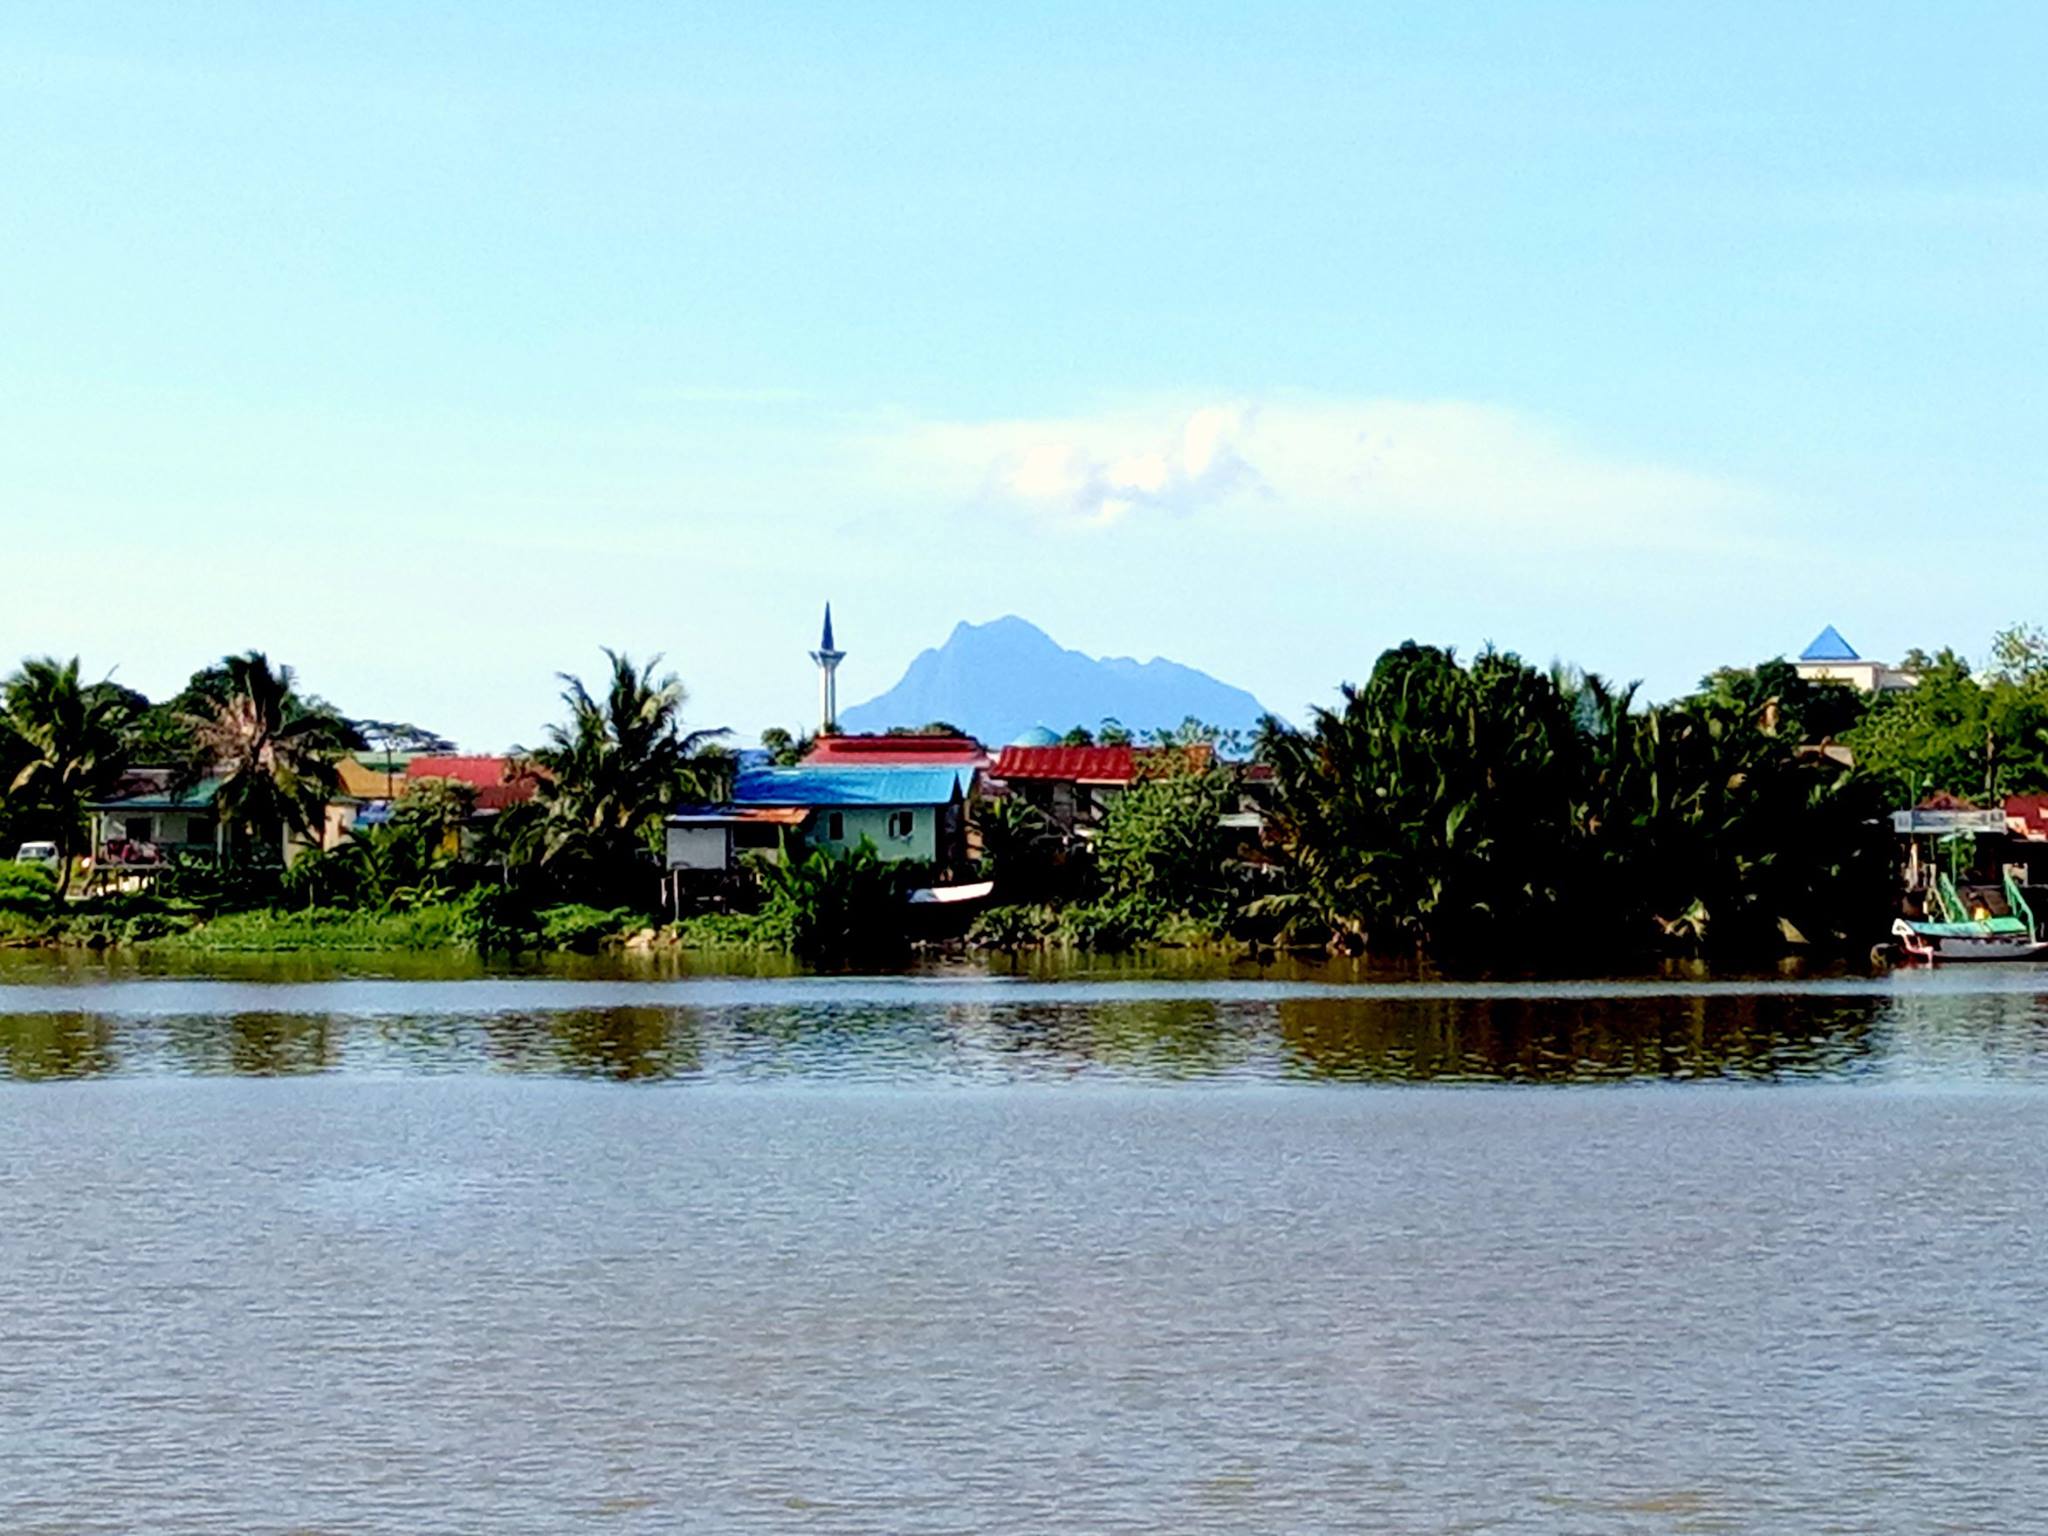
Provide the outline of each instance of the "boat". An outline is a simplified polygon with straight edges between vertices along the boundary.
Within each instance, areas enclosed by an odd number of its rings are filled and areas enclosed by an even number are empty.
[[[2005,913],[1994,913],[1985,901],[1967,905],[1947,875],[1939,876],[1930,893],[1930,904],[1937,916],[1936,920],[1895,919],[1891,930],[1907,958],[1927,963],[1969,963],[2032,960],[2048,951],[2048,941],[2041,938],[2033,913],[2011,874],[2006,875],[2003,886]]]

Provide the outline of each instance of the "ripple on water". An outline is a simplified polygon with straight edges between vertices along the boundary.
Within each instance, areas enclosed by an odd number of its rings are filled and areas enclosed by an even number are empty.
[[[623,994],[494,980],[459,994],[395,984],[215,989],[181,980],[173,992],[78,986],[0,1000],[1,1273],[0,1405],[11,1431],[0,1530],[406,1532],[613,1530],[989,1532],[2027,1530],[2047,1495],[2040,1193],[2048,1174],[2043,1001],[2021,987],[1399,989],[688,984]],[[1475,1084],[1471,1093],[1302,1091],[1315,1084]]]
[[[128,1075],[551,1074],[629,1081],[1007,1082],[1012,1081],[1528,1082],[1862,1079],[2041,1080],[2048,1061],[2048,997],[2006,975],[1979,987],[1917,978],[1799,983],[1348,987],[1278,983],[1052,983],[871,978],[641,983],[530,980],[251,982],[133,980],[87,986],[0,986],[0,1073],[22,1080]]]

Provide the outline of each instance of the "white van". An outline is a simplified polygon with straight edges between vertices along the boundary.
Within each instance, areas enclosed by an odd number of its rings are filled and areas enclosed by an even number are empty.
[[[38,865],[54,873],[59,871],[62,862],[56,843],[47,841],[32,841],[20,844],[15,855],[15,863]]]

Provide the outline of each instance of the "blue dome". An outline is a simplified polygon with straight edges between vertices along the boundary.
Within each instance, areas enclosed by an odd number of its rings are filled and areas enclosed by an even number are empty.
[[[1042,725],[1035,725],[1018,736],[1009,744],[1018,747],[1045,747],[1058,745],[1061,740],[1060,735]]]

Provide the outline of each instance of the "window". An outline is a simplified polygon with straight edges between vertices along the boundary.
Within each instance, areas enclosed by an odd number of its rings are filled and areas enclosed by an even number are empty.
[[[194,816],[188,818],[186,843],[196,846],[212,846],[216,837],[216,828],[215,819],[211,816]]]
[[[835,811],[827,813],[826,822],[826,837],[828,841],[838,842],[844,840],[844,822],[843,813]]]
[[[913,834],[915,822],[915,812],[910,810],[891,812],[888,823],[888,836],[897,839],[909,839]]]
[[[128,842],[145,843],[152,841],[153,829],[153,817],[128,817],[123,819],[123,836]]]

